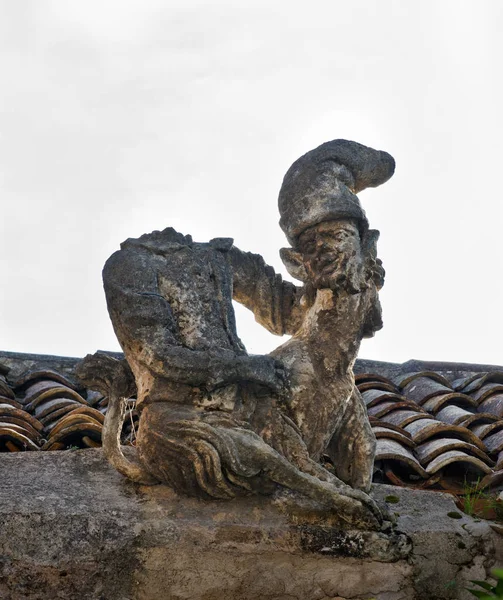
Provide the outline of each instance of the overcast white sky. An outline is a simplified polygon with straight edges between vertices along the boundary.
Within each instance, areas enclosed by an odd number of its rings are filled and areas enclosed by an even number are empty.
[[[382,297],[385,328],[362,346],[362,357],[401,362],[410,358],[503,364],[502,194],[501,190],[503,122],[503,1],[423,0],[204,1],[186,0],[0,0],[1,89],[0,94],[0,180],[2,204],[1,244],[0,349],[77,356],[100,349],[119,349],[106,310],[101,281],[102,264],[124,239],[170,225],[202,242],[216,236],[232,236],[239,248],[260,253],[278,270],[285,274],[277,251],[287,243],[278,225],[277,194],[285,171],[298,156],[326,141],[342,136],[391,153],[398,162],[395,177],[382,187],[359,195],[373,227],[381,230],[380,253],[388,274]],[[244,309],[238,311],[238,330],[251,353],[267,352],[281,341],[257,326]]]

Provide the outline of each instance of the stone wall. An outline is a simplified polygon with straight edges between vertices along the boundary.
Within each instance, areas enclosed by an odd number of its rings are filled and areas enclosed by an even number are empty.
[[[2,454],[0,462],[0,596],[4,600],[148,600],[274,600],[382,599],[389,600],[467,599],[471,597],[464,589],[470,579],[487,579],[487,570],[502,559],[501,539],[486,522],[476,522],[469,517],[454,520],[448,513],[457,512],[451,497],[440,493],[408,490],[387,486],[374,486],[373,495],[389,501],[402,533],[389,536],[341,531],[315,515],[297,511],[293,517],[286,512],[292,502],[288,495],[273,499],[252,497],[230,502],[209,502],[179,497],[163,486],[143,487],[127,482],[107,464],[100,449],[62,452]]]

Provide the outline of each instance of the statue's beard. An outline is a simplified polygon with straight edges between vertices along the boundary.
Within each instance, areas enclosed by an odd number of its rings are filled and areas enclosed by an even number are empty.
[[[374,287],[375,295],[371,303],[370,308],[367,314],[364,325],[363,336],[365,338],[370,338],[374,336],[375,332],[383,328],[382,314],[382,310],[380,301],[377,292]]]
[[[316,260],[314,264],[310,263],[307,267],[313,287],[317,289],[330,289],[334,291],[340,291],[344,290],[352,294],[361,293],[367,286],[364,277],[364,269],[360,257],[357,255],[348,256],[340,253],[336,254],[333,253],[324,255],[322,258]]]

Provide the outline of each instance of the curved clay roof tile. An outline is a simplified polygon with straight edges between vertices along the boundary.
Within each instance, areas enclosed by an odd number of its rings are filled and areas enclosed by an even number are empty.
[[[44,427],[44,431],[46,432],[53,428],[60,418],[65,415],[81,408],[81,405],[72,402],[71,404],[66,404],[62,407],[49,413],[45,416],[40,418],[40,421]]]
[[[94,390],[87,390],[86,398],[88,405],[94,407],[99,403],[104,400],[104,397],[102,393]]]
[[[436,436],[449,437],[462,439],[477,446],[484,451],[486,450],[484,443],[467,428],[452,425],[448,425],[434,419],[421,419],[407,425],[405,428],[411,435],[416,444],[420,444]]]
[[[403,388],[402,393],[408,398],[421,405],[434,396],[448,394],[454,392],[451,388],[429,377],[420,377],[412,380],[406,385]]]
[[[369,382],[378,382],[394,386],[391,380],[381,375],[376,374],[372,373],[361,373],[359,374],[355,374],[355,382],[357,386]]]
[[[68,378],[60,373],[51,369],[37,369],[25,373],[17,379],[13,386],[17,391],[21,391],[25,389],[29,386],[41,380],[50,380],[61,384],[74,390],[78,387]]]
[[[72,405],[79,405],[79,403],[72,399],[61,397],[53,398],[41,403],[36,407],[35,412],[35,418],[41,419],[47,416],[54,411],[67,406]]]
[[[381,420],[371,416],[369,416],[369,420],[372,427],[381,427],[395,431],[411,439],[412,439],[409,433],[402,428],[393,424],[382,421]]]
[[[396,441],[402,445],[410,448],[414,448],[415,446],[414,442],[408,436],[401,432],[387,427],[377,425],[372,427],[372,429],[377,439],[387,439]]]
[[[422,407],[427,411],[435,415],[439,411],[444,408],[446,404],[451,405],[476,408],[477,405],[473,398],[467,395],[456,392],[449,393],[437,395],[427,400],[426,402],[422,403]]]
[[[495,372],[477,374],[471,378],[471,381],[467,381],[462,389],[463,393],[471,393],[476,391],[487,383],[503,384],[503,371],[493,371]]]
[[[368,414],[377,418],[381,418],[392,411],[400,409],[403,409],[415,412],[417,413],[426,414],[420,407],[413,403],[409,401],[397,401],[394,400],[390,401],[384,401],[371,407],[368,407],[367,410]]]
[[[6,404],[14,407],[18,409],[22,409],[23,405],[15,400],[15,399],[9,397],[5,397],[1,395],[0,396],[0,404]]]
[[[467,393],[472,390],[471,384],[475,384],[476,381],[482,379],[487,373],[476,373],[469,376],[462,377],[453,381],[452,384],[453,389]]]
[[[21,449],[28,450],[36,451],[40,450],[39,446],[36,444],[28,437],[18,430],[11,427],[0,426],[0,442],[4,442],[9,441],[13,443]]]
[[[485,400],[494,394],[503,392],[503,386],[501,383],[489,382],[483,385],[475,391],[471,393],[471,397],[473,397],[478,404],[482,403]]]
[[[38,431],[42,431],[43,426],[38,419],[28,413],[24,410],[18,409],[9,405],[4,404],[0,404],[0,417],[11,416],[17,418],[30,424],[34,429]]]
[[[0,421],[8,426],[13,425],[18,426],[27,431],[27,436],[34,441],[38,441],[42,436],[41,431],[34,428],[27,420],[12,415],[2,414],[0,416]]]
[[[406,428],[410,424],[418,420],[435,420],[431,416],[426,413],[419,412],[410,410],[403,410],[399,410],[393,411],[383,416],[381,420],[403,428]]]
[[[425,467],[432,461],[440,455],[452,450],[461,450],[468,454],[475,456],[490,466],[494,466],[495,463],[488,457],[486,453],[476,446],[462,440],[450,438],[442,438],[428,441],[416,446],[414,452],[421,464]]]
[[[81,414],[86,415],[92,418],[99,423],[103,424],[105,418],[103,414],[98,410],[88,406],[78,406],[71,411],[71,415]]]
[[[368,390],[380,390],[384,392],[398,393],[399,389],[395,385],[391,383],[377,382],[369,382],[358,384],[357,386],[360,392],[362,393]]]
[[[0,378],[0,395],[6,396],[8,398],[15,399],[15,396],[14,392],[10,387],[4,380]]]
[[[485,437],[483,443],[484,443],[488,453],[493,454],[503,451],[503,430],[500,430]]]
[[[440,455],[427,465],[426,470],[428,474],[434,474],[449,465],[457,462],[468,463],[476,467],[485,474],[489,474],[492,473],[492,469],[477,457],[469,455],[461,451],[455,450],[448,451]]]
[[[398,441],[387,439],[377,439],[376,454],[376,460],[395,460],[405,464],[413,470],[413,472],[419,475],[423,478],[427,478],[428,474],[409,449],[404,447]]]
[[[60,432],[61,430],[71,426],[78,425],[83,425],[92,424],[97,425],[102,429],[102,424],[92,417],[84,414],[75,414],[76,410],[68,414],[61,419],[59,421],[51,431],[48,438],[50,440]]]
[[[398,376],[393,378],[392,380],[399,388],[403,388],[409,384],[414,380],[421,378],[428,378],[439,383],[443,385],[449,389],[451,389],[451,385],[448,379],[444,378],[440,373],[433,371],[422,371],[420,372],[416,372],[404,374]]]
[[[468,426],[470,429],[479,439],[484,440],[484,438],[490,434],[503,429],[503,420],[498,420],[492,423],[482,424],[474,424],[476,425],[469,424]]]
[[[436,419],[444,423],[454,425],[462,425],[469,418],[475,416],[473,412],[468,411],[458,406],[452,405],[447,405],[442,408],[436,415]]]
[[[368,409],[369,408],[380,402],[384,400],[393,399],[399,401],[407,401],[406,397],[401,395],[394,392],[382,391],[383,390],[370,389],[372,390],[365,391],[361,393],[363,399]]]
[[[87,405],[87,403],[82,396],[75,391],[59,383],[48,381],[42,381],[30,386],[24,399],[25,405],[25,409],[31,412],[35,411],[39,404],[48,399],[65,397],[66,398],[70,398],[79,403]]]
[[[52,450],[57,443],[64,443],[67,445],[86,436],[93,438],[91,439],[101,440],[102,426],[96,423],[82,423],[73,425],[66,427],[50,438],[42,448],[42,450]]]
[[[477,411],[481,413],[491,413],[499,418],[503,418],[503,394],[499,393],[492,395],[481,402],[477,407]]]
[[[38,443],[41,439],[41,435],[35,430],[28,425],[24,423],[15,423],[7,421],[5,418],[0,417],[0,428],[4,428],[11,429],[17,431],[27,437],[38,446]]]

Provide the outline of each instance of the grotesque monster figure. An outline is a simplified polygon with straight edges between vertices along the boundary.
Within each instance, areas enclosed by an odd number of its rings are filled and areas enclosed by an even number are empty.
[[[186,494],[226,499],[245,493],[269,493],[282,486],[305,495],[338,514],[342,522],[358,527],[377,528],[383,519],[380,510],[366,492],[370,489],[375,443],[363,403],[355,387],[352,369],[362,337],[370,336],[382,326],[378,292],[383,283],[384,270],[376,256],[377,231],[371,230],[355,193],[384,183],[394,172],[392,156],[344,139],[325,143],[297,160],[286,174],[279,196],[280,223],[292,247],[281,250],[281,257],[292,276],[304,283],[300,287],[282,280],[259,256],[239,251],[229,239],[218,238],[203,245],[170,229],[126,241],[106,263],[103,275],[109,313],[127,362],[97,354],[82,361],[80,377],[111,396],[103,437],[105,452],[115,467],[131,479],[144,483],[163,482]],[[237,335],[232,306],[232,297],[253,311],[258,322],[277,335],[289,334],[293,337],[268,356],[249,356]],[[122,399],[130,395],[136,386],[140,415],[136,463],[124,458],[119,446]],[[319,465],[323,453],[333,460],[335,475]]]

